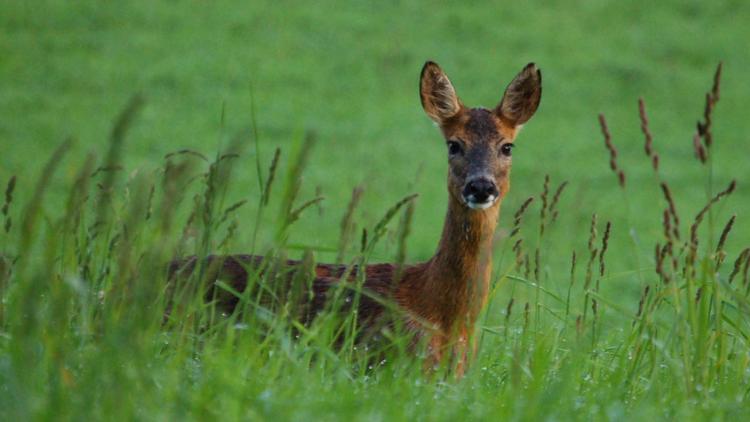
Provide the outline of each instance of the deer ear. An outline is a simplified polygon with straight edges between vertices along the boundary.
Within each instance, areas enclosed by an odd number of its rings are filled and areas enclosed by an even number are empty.
[[[456,115],[461,109],[462,105],[460,100],[457,96],[454,88],[447,76],[435,62],[427,61],[422,70],[420,80],[420,95],[423,108],[428,116],[434,121],[439,124]]]
[[[542,81],[541,72],[534,63],[529,63],[511,82],[506,89],[503,98],[495,111],[500,118],[515,127],[523,124],[531,118],[537,109],[540,102],[542,89]]]

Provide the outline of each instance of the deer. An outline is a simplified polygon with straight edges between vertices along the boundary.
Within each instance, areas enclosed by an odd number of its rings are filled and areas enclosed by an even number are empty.
[[[462,377],[477,352],[476,329],[477,321],[488,300],[492,269],[493,240],[502,201],[509,191],[513,148],[516,137],[524,124],[535,114],[541,100],[542,82],[541,72],[533,62],[526,65],[507,86],[499,104],[494,109],[466,107],[460,100],[452,83],[438,64],[427,60],[420,73],[419,94],[424,113],[439,127],[446,144],[448,164],[447,188],[448,192],[448,205],[441,236],[434,255],[425,262],[401,265],[389,263],[369,264],[361,268],[338,264],[313,264],[313,282],[298,288],[311,289],[303,321],[310,322],[325,305],[330,289],[338,283],[351,283],[358,275],[363,275],[363,290],[368,292],[358,304],[358,318],[363,326],[375,326],[384,313],[384,304],[375,297],[391,301],[400,310],[403,325],[415,343],[426,345],[424,368],[436,368],[447,361],[458,377]],[[242,292],[246,286],[250,272],[263,266],[264,258],[256,255],[207,256],[212,272],[206,277],[210,280],[225,279],[237,291]],[[174,260],[170,267],[170,279],[177,274],[188,274],[195,270],[198,257]],[[286,260],[280,266],[304,271],[302,261]],[[224,303],[230,311],[237,303],[237,298],[225,298]]]

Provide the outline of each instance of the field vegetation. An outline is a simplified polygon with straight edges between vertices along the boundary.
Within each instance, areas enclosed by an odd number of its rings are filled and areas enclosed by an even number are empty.
[[[333,2],[126,2],[109,4],[53,1],[0,3],[0,187],[0,417],[4,420],[53,419],[331,419],[335,420],[576,419],[746,419],[750,389],[750,206],[747,166],[750,55],[741,42],[750,38],[750,4],[741,1],[695,2],[531,2],[521,3]],[[422,63],[429,58],[441,64],[466,104],[495,106],[507,83],[527,62],[536,61],[545,76],[541,108],[518,136],[511,192],[504,200],[495,244],[492,298],[480,322],[480,354],[461,381],[442,371],[427,375],[399,332],[388,333],[385,351],[355,345],[356,318],[331,309],[306,328],[296,323],[272,279],[254,277],[251,282],[279,296],[269,304],[240,293],[238,312],[224,316],[202,297],[200,272],[167,290],[167,264],[176,256],[240,253],[344,263],[426,260],[435,250],[446,206],[444,141],[420,108],[417,81]]]

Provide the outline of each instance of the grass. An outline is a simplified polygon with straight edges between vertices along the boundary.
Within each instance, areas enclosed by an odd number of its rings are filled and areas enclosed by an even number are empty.
[[[0,5],[0,111],[0,182],[6,189],[0,237],[0,409],[3,419],[207,419],[216,417],[258,419],[512,419],[694,419],[746,417],[749,357],[746,248],[750,243],[744,165],[749,83],[743,75],[750,57],[737,43],[750,35],[744,22],[750,13],[745,2],[595,2],[510,5],[322,3],[305,7],[256,2],[251,4],[134,2],[112,5],[47,1],[36,4],[13,2]],[[175,255],[244,252],[302,257],[310,249],[319,261],[353,262],[364,249],[367,261],[421,261],[433,253],[445,209],[444,150],[440,137],[419,108],[416,80],[425,59],[439,61],[467,104],[496,104],[506,83],[527,62],[536,61],[543,70],[545,89],[540,111],[519,136],[511,194],[504,201],[495,256],[495,293],[481,325],[482,341],[479,358],[464,380],[422,375],[420,361],[397,347],[404,340],[395,334],[384,367],[368,370],[368,352],[331,347],[336,330],[347,324],[332,314],[306,330],[294,326],[281,304],[271,312],[245,297],[248,311],[223,320],[186,283],[181,308],[164,324],[166,263]],[[724,60],[721,97],[714,110],[708,163],[694,159],[692,140],[717,61]],[[628,177],[624,190],[610,170],[597,116],[604,113],[619,166]],[[660,172],[655,172],[644,152],[637,99],[644,98]],[[680,229],[680,240],[665,237],[663,182],[668,184]],[[702,213],[704,205],[737,178],[733,192]],[[395,212],[393,205],[414,192],[420,197]],[[531,195],[535,198],[515,222],[512,215]],[[734,224],[722,243],[723,228],[734,214]],[[362,229],[367,229],[370,243],[360,247]],[[564,180],[569,184],[555,201],[555,190]]]

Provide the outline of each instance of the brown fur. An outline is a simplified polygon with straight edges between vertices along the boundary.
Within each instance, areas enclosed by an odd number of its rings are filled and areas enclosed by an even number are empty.
[[[372,294],[362,297],[358,311],[365,325],[376,325],[383,312],[383,305],[376,297],[390,298],[404,311],[404,323],[417,340],[426,340],[429,350],[428,368],[450,359],[458,376],[462,375],[475,350],[473,336],[477,319],[487,300],[492,267],[491,263],[492,241],[499,214],[501,199],[508,193],[511,158],[501,153],[501,146],[514,141],[520,125],[526,122],[536,111],[541,97],[541,74],[534,64],[527,65],[509,85],[500,104],[493,110],[464,107],[448,77],[435,63],[426,62],[420,77],[420,96],[424,110],[439,126],[446,140],[461,144],[461,153],[450,156],[448,178],[449,203],[441,238],[435,255],[427,262],[406,266],[398,270],[393,264],[366,265],[364,288]],[[307,323],[325,306],[328,290],[348,273],[348,280],[355,280],[360,269],[337,265],[319,264],[308,270],[314,273],[310,302],[306,305],[304,319]],[[209,279],[226,279],[238,291],[244,291],[251,270],[255,271],[263,265],[263,258],[249,255],[220,256],[209,257]],[[462,190],[469,178],[478,174],[491,178],[499,193],[499,199],[486,209],[471,209],[463,198]],[[279,268],[287,269],[283,280],[289,281],[300,271],[308,271],[304,262],[288,261],[266,269],[266,276]],[[170,273],[192,272],[196,264],[195,257],[173,262]],[[236,305],[237,299],[226,298],[225,303],[230,309]]]

